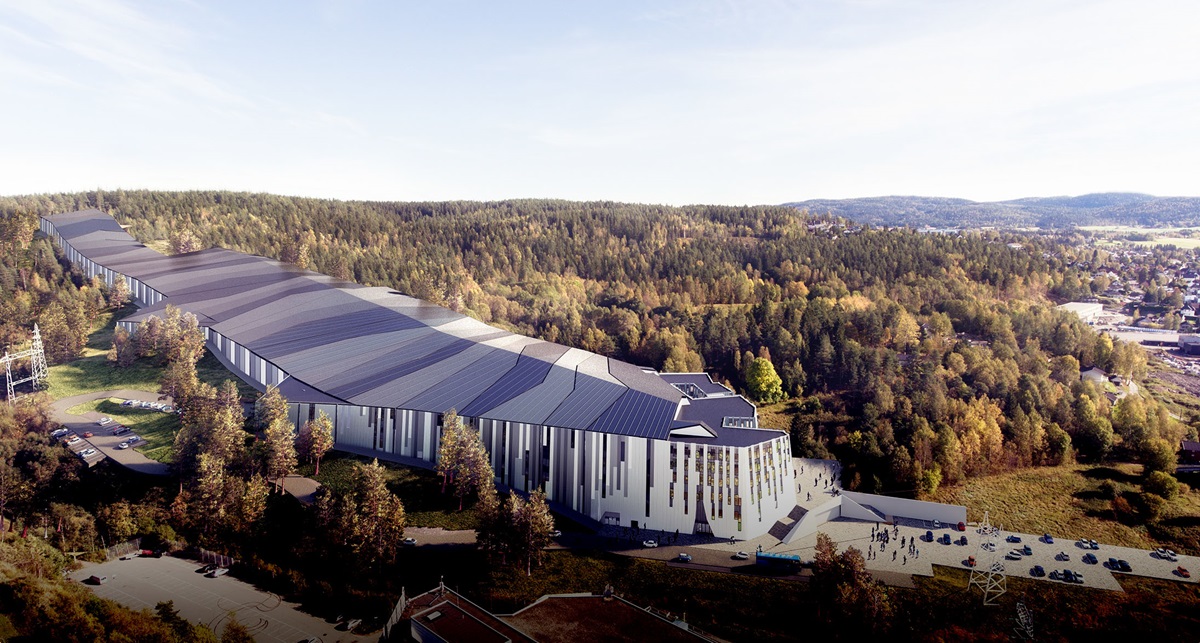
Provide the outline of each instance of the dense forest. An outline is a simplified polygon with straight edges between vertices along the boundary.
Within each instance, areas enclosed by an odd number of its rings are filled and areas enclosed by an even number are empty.
[[[907,196],[895,196],[833,200],[812,200],[787,204],[817,213],[827,213],[876,226],[901,226],[949,228],[974,228],[987,227],[1062,229],[1078,226],[1113,225],[1152,227],[1193,226],[1200,224],[1200,197],[1162,197],[1133,193],[1100,193],[1071,197],[1041,197],[992,202],[976,202],[965,199]]]
[[[796,454],[839,457],[845,464],[848,488],[911,494],[1010,468],[1105,458],[1114,451],[1173,471],[1173,444],[1195,429],[1171,418],[1154,400],[1131,397],[1115,403],[1100,384],[1080,379],[1081,370],[1096,366],[1135,380],[1145,373],[1145,356],[1139,348],[1098,335],[1074,316],[1054,309],[1055,301],[1087,294],[1096,286],[1080,261],[1087,259],[1069,236],[1018,236],[997,232],[946,235],[865,227],[787,207],[655,206],[601,202],[530,201],[413,203],[347,202],[225,192],[93,192],[79,194],[5,199],[0,206],[11,212],[46,213],[97,207],[113,214],[138,238],[164,250],[222,246],[273,257],[364,284],[389,286],[520,332],[669,371],[706,371],[763,403],[786,402],[763,413],[766,423],[791,430]],[[11,336],[21,320],[57,316],[59,309],[37,298],[2,315]],[[0,289],[15,290],[23,272],[0,273]],[[76,316],[87,316],[88,294],[74,294]]]

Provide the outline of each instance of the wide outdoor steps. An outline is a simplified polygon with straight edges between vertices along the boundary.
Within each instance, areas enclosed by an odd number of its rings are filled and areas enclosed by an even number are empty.
[[[776,522],[768,532],[773,538],[782,541],[790,532],[795,523],[803,517],[807,513],[807,509],[801,506],[797,505],[789,512],[788,516]]]

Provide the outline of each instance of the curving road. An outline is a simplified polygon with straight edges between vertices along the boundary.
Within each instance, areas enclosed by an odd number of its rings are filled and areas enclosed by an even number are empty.
[[[51,406],[55,421],[74,432],[81,437],[85,431],[93,431],[95,435],[69,447],[75,454],[89,446],[98,450],[100,455],[87,459],[88,466],[92,466],[107,457],[131,470],[151,475],[169,475],[170,471],[168,465],[153,460],[132,448],[120,450],[115,447],[126,439],[120,436],[112,436],[110,429],[98,426],[96,422],[102,417],[99,413],[89,412],[81,416],[71,414],[66,411],[82,403],[111,397],[155,402],[160,400],[157,394],[137,390],[119,389],[81,394],[57,400]]]

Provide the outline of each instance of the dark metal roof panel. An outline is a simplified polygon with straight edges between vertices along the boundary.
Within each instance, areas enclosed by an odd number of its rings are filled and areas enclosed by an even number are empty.
[[[522,352],[515,365],[502,377],[465,407],[459,410],[460,414],[471,417],[490,417],[489,411],[541,383],[552,367],[549,362],[533,357]]]
[[[676,410],[677,404],[645,392],[629,389],[591,426],[592,430],[615,434],[629,435],[654,439],[667,439]]]
[[[496,350],[471,365],[470,372],[461,377],[449,377],[443,380],[442,385],[433,387],[427,391],[408,400],[406,408],[425,411],[444,412],[452,408],[467,407],[481,394],[512,369],[518,360],[518,354],[504,350]]]
[[[545,425],[568,428],[588,428],[619,398],[628,390],[622,386],[577,372],[574,389],[545,420]]]

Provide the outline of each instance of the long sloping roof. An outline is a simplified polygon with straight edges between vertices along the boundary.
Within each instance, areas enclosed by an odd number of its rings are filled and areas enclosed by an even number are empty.
[[[196,315],[202,325],[211,328],[279,367],[298,382],[287,387],[296,395],[312,394],[313,401],[340,400],[350,404],[441,412],[454,408],[466,416],[667,439],[683,395],[657,374],[614,359],[501,330],[445,308],[384,288],[363,287],[266,258],[217,248],[173,256],[163,256],[131,238],[112,217],[95,209],[46,217],[77,251],[103,266],[139,280],[163,294],[166,300],[129,318],[136,322],[169,303]]]

